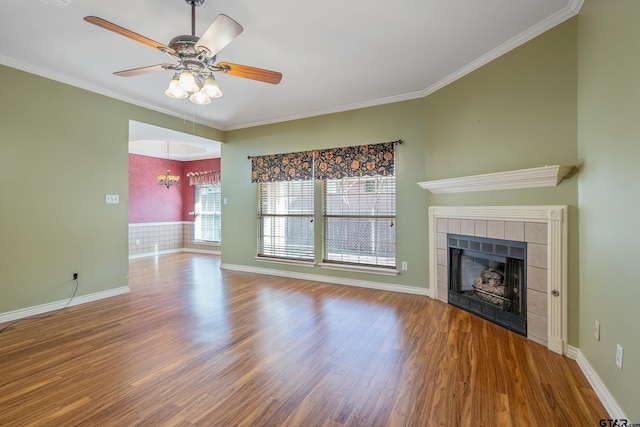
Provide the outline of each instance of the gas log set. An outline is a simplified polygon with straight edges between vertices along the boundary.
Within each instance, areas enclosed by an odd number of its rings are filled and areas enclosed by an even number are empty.
[[[526,242],[521,242],[448,234],[449,268],[449,290],[448,299],[449,303],[518,333],[526,336]]]

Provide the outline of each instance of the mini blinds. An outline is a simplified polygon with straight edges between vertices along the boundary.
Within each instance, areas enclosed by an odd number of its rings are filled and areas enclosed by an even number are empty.
[[[258,256],[271,257],[308,261],[314,261],[314,231],[313,226],[314,204],[314,180],[297,180],[295,181],[260,182],[258,193],[258,227],[259,231],[258,248]]]
[[[324,180],[324,262],[352,264],[369,266],[396,268],[396,235],[395,230],[396,208],[396,184],[395,176],[381,176],[354,177]]]
[[[195,192],[195,210],[194,233],[194,239],[198,241],[217,242],[221,242],[221,188],[220,184],[212,184],[210,185],[196,185]]]

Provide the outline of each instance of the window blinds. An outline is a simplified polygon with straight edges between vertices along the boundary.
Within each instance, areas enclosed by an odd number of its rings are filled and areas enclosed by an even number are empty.
[[[258,255],[262,256],[314,261],[314,233],[313,226],[314,204],[314,180],[301,181],[263,182],[259,184],[258,219],[259,234],[258,245]]]

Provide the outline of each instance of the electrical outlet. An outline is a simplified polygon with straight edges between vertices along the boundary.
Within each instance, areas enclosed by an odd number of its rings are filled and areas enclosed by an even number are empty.
[[[616,359],[616,364],[618,367],[618,368],[622,370],[623,362],[623,348],[621,345],[617,344]]]
[[[600,325],[599,321],[596,320],[595,322],[594,335],[595,339],[599,341],[600,341]]]
[[[78,273],[73,273],[73,280],[77,280],[78,278]]]
[[[408,263],[406,262],[402,262],[401,268],[405,271],[408,270]]]

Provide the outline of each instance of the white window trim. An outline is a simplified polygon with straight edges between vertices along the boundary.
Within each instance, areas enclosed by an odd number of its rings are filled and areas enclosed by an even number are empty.
[[[221,246],[222,243],[219,241],[215,241],[197,240],[193,239],[192,242],[192,244],[204,245],[213,246]]]
[[[305,267],[314,267],[316,264],[312,261],[306,261],[289,259],[260,256],[256,256],[253,260],[260,262],[280,264],[293,265]]]
[[[321,268],[325,269],[345,271],[375,274],[379,275],[396,276],[401,272],[395,269],[379,267],[373,267],[357,265],[347,264],[341,264],[333,263],[323,262],[318,264]]]
[[[221,211],[222,207],[221,184],[219,183],[215,184],[198,184],[194,186],[193,195],[194,193],[194,209],[193,213],[195,216],[193,223],[193,233],[194,239],[192,241],[193,244],[206,245],[211,245],[218,246],[222,243],[221,239],[219,240],[200,240],[194,237],[198,234],[197,225],[199,222],[201,215],[205,215],[201,212],[197,212],[198,191],[200,187],[204,187],[217,186],[218,190],[220,212],[218,215],[220,215],[220,221],[218,225],[219,231],[220,236],[221,234]],[[207,213],[206,215],[216,215],[216,214]]]

